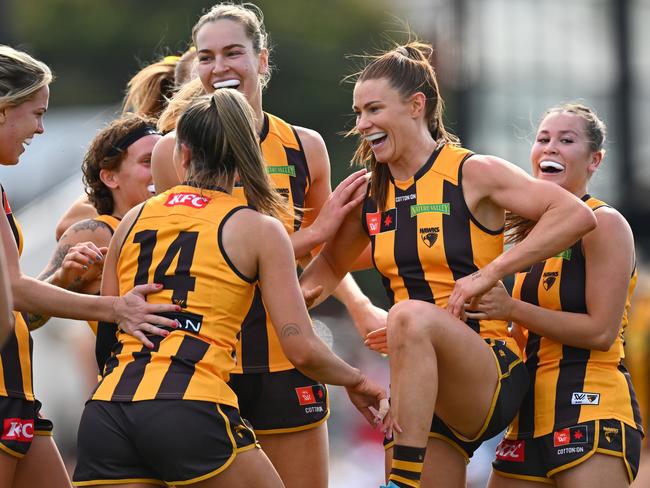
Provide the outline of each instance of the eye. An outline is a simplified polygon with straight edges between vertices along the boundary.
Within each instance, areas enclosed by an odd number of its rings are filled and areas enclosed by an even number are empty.
[[[198,61],[199,63],[203,63],[208,62],[213,59],[213,57],[205,54],[198,56]]]
[[[538,143],[547,143],[549,142],[549,138],[545,137],[539,137],[537,140]]]
[[[562,137],[561,142],[566,144],[570,144],[574,142],[571,138],[563,138]]]
[[[229,57],[235,57],[244,54],[244,52],[240,50],[234,50],[236,51],[231,51],[226,55]]]

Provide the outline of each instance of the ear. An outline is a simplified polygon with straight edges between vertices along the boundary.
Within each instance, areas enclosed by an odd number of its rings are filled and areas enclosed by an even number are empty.
[[[180,160],[179,162],[181,167],[186,171],[188,170],[191,162],[191,152],[188,146],[184,143],[180,143],[179,148],[179,152]]]
[[[598,151],[597,151],[592,154],[592,159],[590,163],[589,164],[588,169],[590,173],[594,173],[598,168],[604,157],[604,152],[606,152],[602,149]]]
[[[5,105],[4,105],[0,107],[0,124],[4,124],[6,120],[7,116],[6,112],[7,112],[8,107]]]
[[[268,49],[264,48],[260,52],[259,57],[259,61],[258,74],[263,75],[267,74],[269,69],[269,53]]]
[[[101,169],[99,175],[100,179],[108,188],[113,189],[117,189],[119,186],[119,180],[115,172],[111,170],[105,169]]]
[[[426,107],[426,96],[421,92],[415,92],[411,97],[409,102],[410,104],[410,114],[412,118],[417,118],[423,115],[425,111]]]

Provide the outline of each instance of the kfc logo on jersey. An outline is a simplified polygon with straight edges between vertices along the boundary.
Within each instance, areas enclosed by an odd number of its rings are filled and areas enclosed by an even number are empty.
[[[383,212],[366,213],[366,222],[369,235],[374,235],[385,232],[396,230],[396,209],[392,208]]]
[[[1,439],[22,442],[31,442],[34,434],[34,419],[6,418],[8,419],[4,419],[3,433]]]
[[[170,207],[181,205],[199,209],[205,208],[211,199],[196,193],[171,193],[168,198],[164,205]]]
[[[513,462],[525,462],[525,440],[513,440],[503,439],[498,445],[496,449],[496,458],[501,460]]]
[[[599,393],[575,392],[572,393],[571,404],[574,405],[599,405],[600,395]]]
[[[586,426],[576,426],[567,428],[556,431],[553,434],[553,439],[554,447],[557,447],[572,444],[584,444],[588,442],[588,434]]]

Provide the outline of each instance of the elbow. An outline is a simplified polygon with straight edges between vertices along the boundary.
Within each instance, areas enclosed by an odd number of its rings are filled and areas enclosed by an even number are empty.
[[[596,335],[593,339],[590,349],[603,352],[609,351],[614,343],[616,339],[618,332],[616,329],[614,333],[608,331],[604,331],[601,333]]]
[[[595,229],[597,225],[597,221],[594,212],[590,209],[584,204],[580,204],[580,212],[578,213],[577,224],[575,228],[580,231],[581,236]]]
[[[297,369],[301,371],[310,369],[314,363],[316,352],[310,341],[302,341],[302,344],[298,344],[294,347],[286,348],[284,352],[289,360]]]

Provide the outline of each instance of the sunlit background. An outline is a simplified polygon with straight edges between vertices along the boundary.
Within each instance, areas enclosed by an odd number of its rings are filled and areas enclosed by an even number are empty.
[[[352,126],[350,84],[340,81],[359,66],[350,55],[369,53],[415,34],[435,46],[435,62],[447,108],[447,123],[469,149],[506,158],[528,170],[528,152],[538,117],[546,107],[577,99],[595,108],[610,128],[605,162],[592,182],[590,192],[614,205],[628,218],[636,236],[640,268],[650,249],[650,164],[650,139],[645,132],[650,126],[650,33],[650,0],[271,0],[255,2],[263,9],[272,44],[273,77],[264,97],[264,109],[295,124],[315,129],[323,135],[331,156],[334,184],[347,175],[354,142],[341,134]],[[56,73],[44,135],[37,137],[17,167],[0,167],[0,178],[24,227],[26,243],[22,268],[33,277],[43,269],[54,247],[54,225],[70,203],[82,193],[79,165],[85,148],[99,127],[117,115],[127,80],[143,66],[167,54],[183,52],[189,44],[191,27],[203,10],[215,2],[192,0],[87,1],[79,0],[0,0],[0,42],[24,49],[50,65]],[[76,430],[83,403],[93,382],[92,334],[84,323],[57,320],[35,333],[35,388],[47,414],[55,420],[55,439],[70,466],[74,466]],[[329,423],[331,447],[331,486],[378,486],[383,476],[383,453],[379,436],[364,425],[341,391],[333,387],[332,417]],[[365,350],[342,306],[328,301],[316,313],[333,331],[335,351],[388,386],[387,361]],[[636,313],[630,331],[630,362],[648,368],[632,351],[648,349],[650,312]],[[470,464],[470,486],[484,486],[494,446],[482,449]],[[358,281],[377,305],[385,306],[386,300],[374,270],[357,274]],[[640,397],[647,399],[649,376],[647,369],[632,375]],[[636,301],[645,300],[643,282]]]

